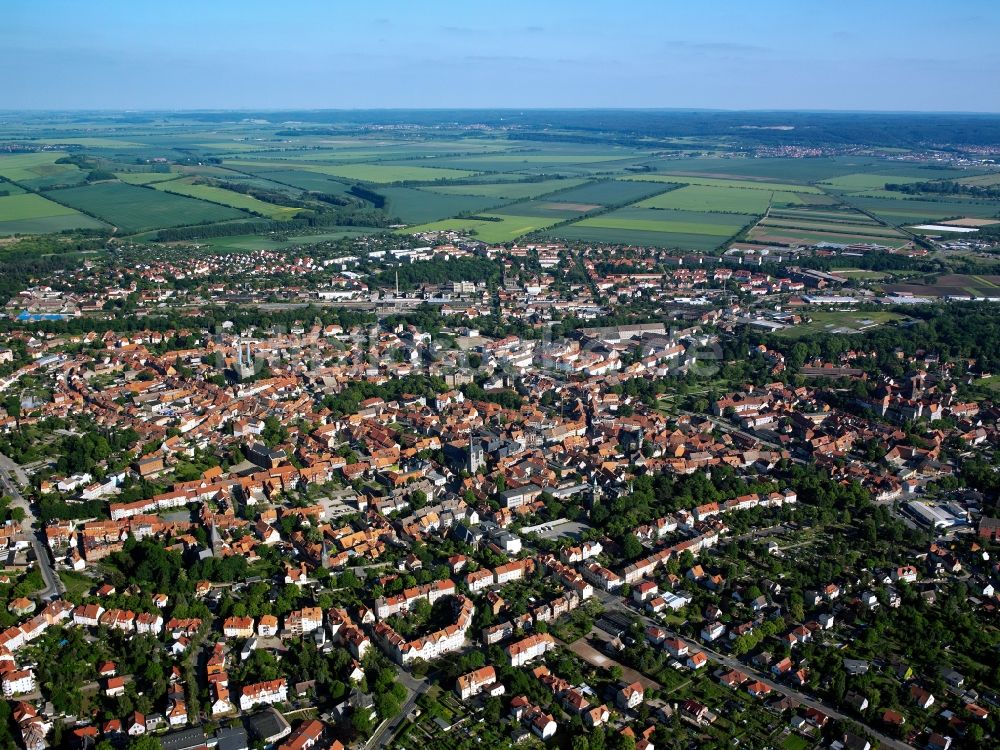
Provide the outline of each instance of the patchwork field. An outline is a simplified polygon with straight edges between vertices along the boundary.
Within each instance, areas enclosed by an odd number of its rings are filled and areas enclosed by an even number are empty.
[[[60,232],[71,229],[87,229],[104,227],[104,224],[73,209],[56,203],[36,194],[23,192],[19,194],[0,197],[0,235],[8,235],[26,233]]]
[[[299,209],[277,205],[223,185],[228,182],[286,194],[324,216],[323,224],[366,222],[364,213],[379,210],[375,196],[347,201],[320,201],[317,194],[349,196],[357,182],[386,198],[382,219],[422,229],[429,227],[470,228],[487,241],[511,241],[528,232],[570,240],[651,245],[710,253],[765,213],[748,238],[768,242],[879,242],[886,245],[906,244],[903,228],[961,217],[990,220],[1000,212],[1000,203],[961,197],[922,200],[883,189],[886,183],[957,178],[969,184],[1000,185],[1000,175],[888,157],[753,158],[731,150],[731,140],[692,136],[610,142],[583,132],[563,141],[556,132],[537,137],[476,130],[360,131],[352,126],[321,128],[304,123],[215,122],[127,125],[112,130],[65,123],[22,137],[57,150],[0,155],[0,193],[41,190],[81,212],[19,218],[41,228],[111,224],[124,234],[177,226],[243,220],[255,216],[278,220],[298,215]],[[85,157],[84,167],[54,163],[69,154]],[[885,221],[839,209],[845,201]],[[94,170],[114,173],[119,182],[104,181]]]
[[[781,209],[769,212],[748,232],[748,238],[755,241],[773,244],[794,245],[822,242],[838,244],[875,243],[890,247],[901,247],[909,242],[909,237],[892,227],[884,226],[861,212],[848,209],[828,210],[803,207]]]
[[[955,199],[935,200],[913,200],[898,198],[873,198],[849,195],[845,198],[850,204],[875,215],[887,223],[897,226],[934,222],[949,218],[962,217],[989,218],[1000,215],[1000,204],[971,201],[963,201]]]
[[[860,223],[856,224],[849,224],[841,222],[830,222],[812,221],[778,218],[768,216],[760,221],[758,226],[768,228],[778,228],[784,230],[800,230],[808,232],[813,231],[833,233],[842,233],[857,236],[888,237],[898,237],[902,236],[898,231],[880,225]]]
[[[818,221],[864,225],[869,224],[878,226],[879,222],[873,218],[856,210],[846,207],[839,208],[793,207],[783,207],[781,208],[774,208],[768,212],[769,217],[811,221]]]
[[[53,199],[107,222],[118,228],[121,233],[130,233],[148,229],[191,225],[250,217],[245,212],[187,197],[122,183],[111,182],[58,190],[51,193]]]

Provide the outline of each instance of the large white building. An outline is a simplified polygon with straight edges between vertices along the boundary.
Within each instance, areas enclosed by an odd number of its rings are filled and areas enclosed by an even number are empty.
[[[241,710],[248,711],[259,705],[271,705],[287,701],[287,682],[283,677],[275,680],[262,682],[244,686],[241,691],[240,704]]]

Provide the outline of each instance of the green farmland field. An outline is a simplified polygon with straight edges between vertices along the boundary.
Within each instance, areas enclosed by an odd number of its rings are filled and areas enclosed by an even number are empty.
[[[497,221],[479,221],[471,219],[448,219],[409,228],[404,232],[408,233],[447,230],[472,230],[478,239],[488,243],[497,243],[508,242],[526,234],[548,227],[559,220],[534,216],[500,215],[485,215],[499,220]]]
[[[505,182],[489,184],[458,184],[435,186],[429,186],[423,191],[447,195],[483,196],[488,198],[518,200],[529,199],[556,191],[566,190],[585,184],[586,180],[570,178],[571,179],[556,179],[531,182]]]
[[[802,159],[790,158],[742,159],[706,157],[695,159],[674,159],[658,163],[659,171],[663,173],[687,174],[706,177],[721,177],[737,179],[756,179],[775,182],[797,182],[808,183],[858,171],[861,166],[857,160],[840,157],[829,157]]]
[[[728,237],[735,233],[748,223],[747,218],[727,214],[660,210],[640,208],[627,208],[581,220],[578,225],[616,229],[691,234],[701,234],[719,237]]]
[[[168,173],[158,172],[154,173],[146,172],[132,172],[130,173],[116,173],[116,177],[123,182],[134,185],[146,185],[171,180],[177,179],[180,175],[176,173],[166,172]]]
[[[467,170],[417,166],[374,164],[313,164],[297,163],[296,169],[357,181],[381,184],[389,184],[399,182],[431,182],[439,180],[452,180],[473,176],[475,172]],[[283,166],[272,162],[232,162],[231,166],[237,170],[245,166]]]
[[[279,239],[264,235],[247,235],[212,237],[199,240],[199,244],[216,249],[263,250],[275,250],[334,241],[346,238],[351,238],[383,231],[382,229],[362,227],[329,227],[323,233],[312,235],[301,235]]]
[[[689,185],[679,189],[658,195],[640,202],[637,206],[645,208],[737,213],[758,215],[763,213],[771,203],[792,204],[802,202],[797,194],[789,192],[772,192],[739,188],[726,188],[697,185]]]
[[[71,165],[55,165],[56,160],[67,155],[61,152],[39,152],[22,154],[0,155],[0,176],[16,182],[31,180],[43,175],[53,167],[60,169],[64,167],[71,169],[77,169]]]
[[[123,233],[137,232],[146,229],[181,226],[223,221],[249,217],[245,212],[199,200],[147,188],[112,182],[58,190],[51,193],[53,199],[114,225]]]
[[[851,192],[858,192],[875,189],[884,189],[885,184],[890,183],[901,184],[919,182],[922,178],[863,173],[856,173],[836,177],[823,181],[821,185],[838,191]]]
[[[587,214],[602,209],[601,205],[564,201],[562,194],[529,201],[517,203],[496,210],[492,212],[498,215],[506,215],[540,217],[546,220],[549,224],[569,219],[581,218]]]
[[[951,217],[969,217],[988,218],[1000,215],[1000,204],[949,199],[939,200],[914,200],[886,198],[871,198],[847,196],[846,199],[850,204],[875,215],[892,225],[904,225],[937,221]]]
[[[84,215],[73,209],[59,204],[33,193],[22,193],[0,197],[0,235],[54,232],[82,228],[100,228],[104,226],[101,222]]]
[[[769,228],[774,227],[789,230],[832,232],[845,233],[855,235],[863,235],[897,237],[902,235],[893,228],[874,224],[858,224],[812,221],[778,218],[768,216],[760,222],[759,226]]]
[[[507,202],[503,199],[480,196],[460,195],[446,195],[420,189],[401,187],[385,187],[375,191],[387,198],[386,210],[390,216],[397,218],[403,223],[420,224],[447,218],[462,213],[475,212],[495,207]]]
[[[817,194],[822,192],[817,188],[812,186],[769,182],[758,182],[750,180],[737,180],[657,173],[653,174],[638,174],[625,177],[625,179],[640,181],[663,182],[722,188],[739,188],[771,191],[805,193]]]
[[[584,227],[579,223],[562,226],[545,232],[545,236],[552,239],[573,242],[582,242],[617,245],[645,246],[678,249],[691,252],[711,252],[720,246],[722,238],[710,235],[652,231],[601,227],[589,225]]]
[[[909,243],[908,238],[904,237],[874,236],[869,234],[859,234],[844,230],[837,232],[827,232],[815,230],[807,230],[758,225],[748,232],[749,240],[760,241],[780,242],[786,244],[806,244],[822,242],[841,244],[874,243],[890,247],[901,247]]]
[[[14,183],[5,181],[0,177],[0,194],[7,195],[15,195],[24,194],[26,191]]]
[[[769,217],[810,221],[818,221],[870,225],[878,225],[877,221],[869,216],[853,209],[831,210],[824,210],[805,207],[801,208],[783,208],[773,209],[768,213]]]
[[[230,179],[238,179],[239,175],[249,174],[259,178],[269,180],[303,190],[320,193],[333,194],[346,194],[351,187],[350,183],[316,172],[287,168],[274,169],[269,167],[246,167],[242,165],[232,165],[234,170],[238,168],[240,172],[230,172]]]
[[[87,174],[72,164],[55,164],[56,160],[67,155],[63,152],[38,152],[37,153],[17,154],[0,156],[0,176],[12,181],[20,183],[31,189],[42,189],[54,186],[65,186],[79,184],[85,180]]]
[[[587,204],[598,204],[604,206],[622,206],[667,190],[672,189],[669,185],[645,183],[616,179],[594,182],[562,192],[550,198],[563,202]]]
[[[1000,185],[1000,173],[996,172],[988,174],[969,177],[965,177],[958,180],[958,182],[968,185],[984,186],[993,186]]]
[[[48,200],[36,194],[30,193],[22,193],[22,194],[0,197],[0,221],[38,218],[47,216],[70,215],[78,213],[73,209],[63,206]]]
[[[519,172],[529,174],[546,174],[587,175],[597,173],[620,172],[638,158],[636,154],[607,153],[586,155],[540,154],[486,154],[470,157],[438,158],[425,161],[429,166],[477,172]]]
[[[735,234],[750,221],[749,217],[732,214],[650,209],[646,208],[629,207],[589,218],[552,230],[548,235],[571,240],[628,244],[645,244],[663,247],[674,247],[695,251],[710,251],[721,245],[726,239]]]
[[[281,206],[265,202],[251,196],[223,188],[200,184],[192,184],[185,179],[157,183],[152,186],[158,190],[204,200],[247,211],[277,220],[282,220],[294,217],[302,209],[291,207]]]

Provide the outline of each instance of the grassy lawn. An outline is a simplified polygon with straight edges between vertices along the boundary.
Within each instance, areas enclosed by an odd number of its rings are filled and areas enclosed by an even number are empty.
[[[802,736],[795,734],[791,734],[783,740],[782,747],[785,750],[807,750],[812,744]]]
[[[995,375],[988,378],[980,379],[975,382],[976,386],[982,389],[996,392],[1000,392],[1000,375]]]
[[[58,574],[66,590],[68,598],[75,600],[88,594],[94,586],[94,581],[87,576],[75,571],[61,570]]]

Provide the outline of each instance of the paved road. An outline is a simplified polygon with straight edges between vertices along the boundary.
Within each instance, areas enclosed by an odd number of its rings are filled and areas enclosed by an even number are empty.
[[[29,502],[23,497],[18,482],[23,486],[27,484],[27,479],[20,467],[7,456],[0,454],[0,493],[13,497],[13,506],[22,508],[25,513],[24,527],[32,547],[37,564],[46,587],[37,593],[44,600],[51,600],[57,598],[64,593],[64,589],[51,561],[47,547],[42,536],[43,529],[33,529],[37,519]]]
[[[11,475],[22,488],[28,485],[28,478],[21,466],[8,457],[4,454],[0,453],[0,470]]]
[[[417,698],[429,689],[430,685],[426,678],[417,678],[401,668],[398,673],[399,680],[408,690],[409,696],[402,706],[398,715],[394,718],[384,723],[368,741],[365,745],[366,750],[384,747],[391,741],[401,723],[405,721],[416,705]]]
[[[894,750],[913,750],[912,746],[878,732],[869,726],[806,694],[787,685],[774,681],[770,675],[742,662],[734,657],[722,654],[698,642],[682,636],[627,606],[622,598],[601,590],[595,590],[595,595],[600,598],[606,609],[614,609],[640,621],[644,626],[655,625],[666,631],[672,637],[676,637],[688,644],[689,648],[702,651],[711,659],[731,669],[736,669],[767,684],[773,691],[792,698],[802,704],[820,711],[834,719],[842,721],[846,720],[861,724],[872,737],[878,740],[882,747]]]

